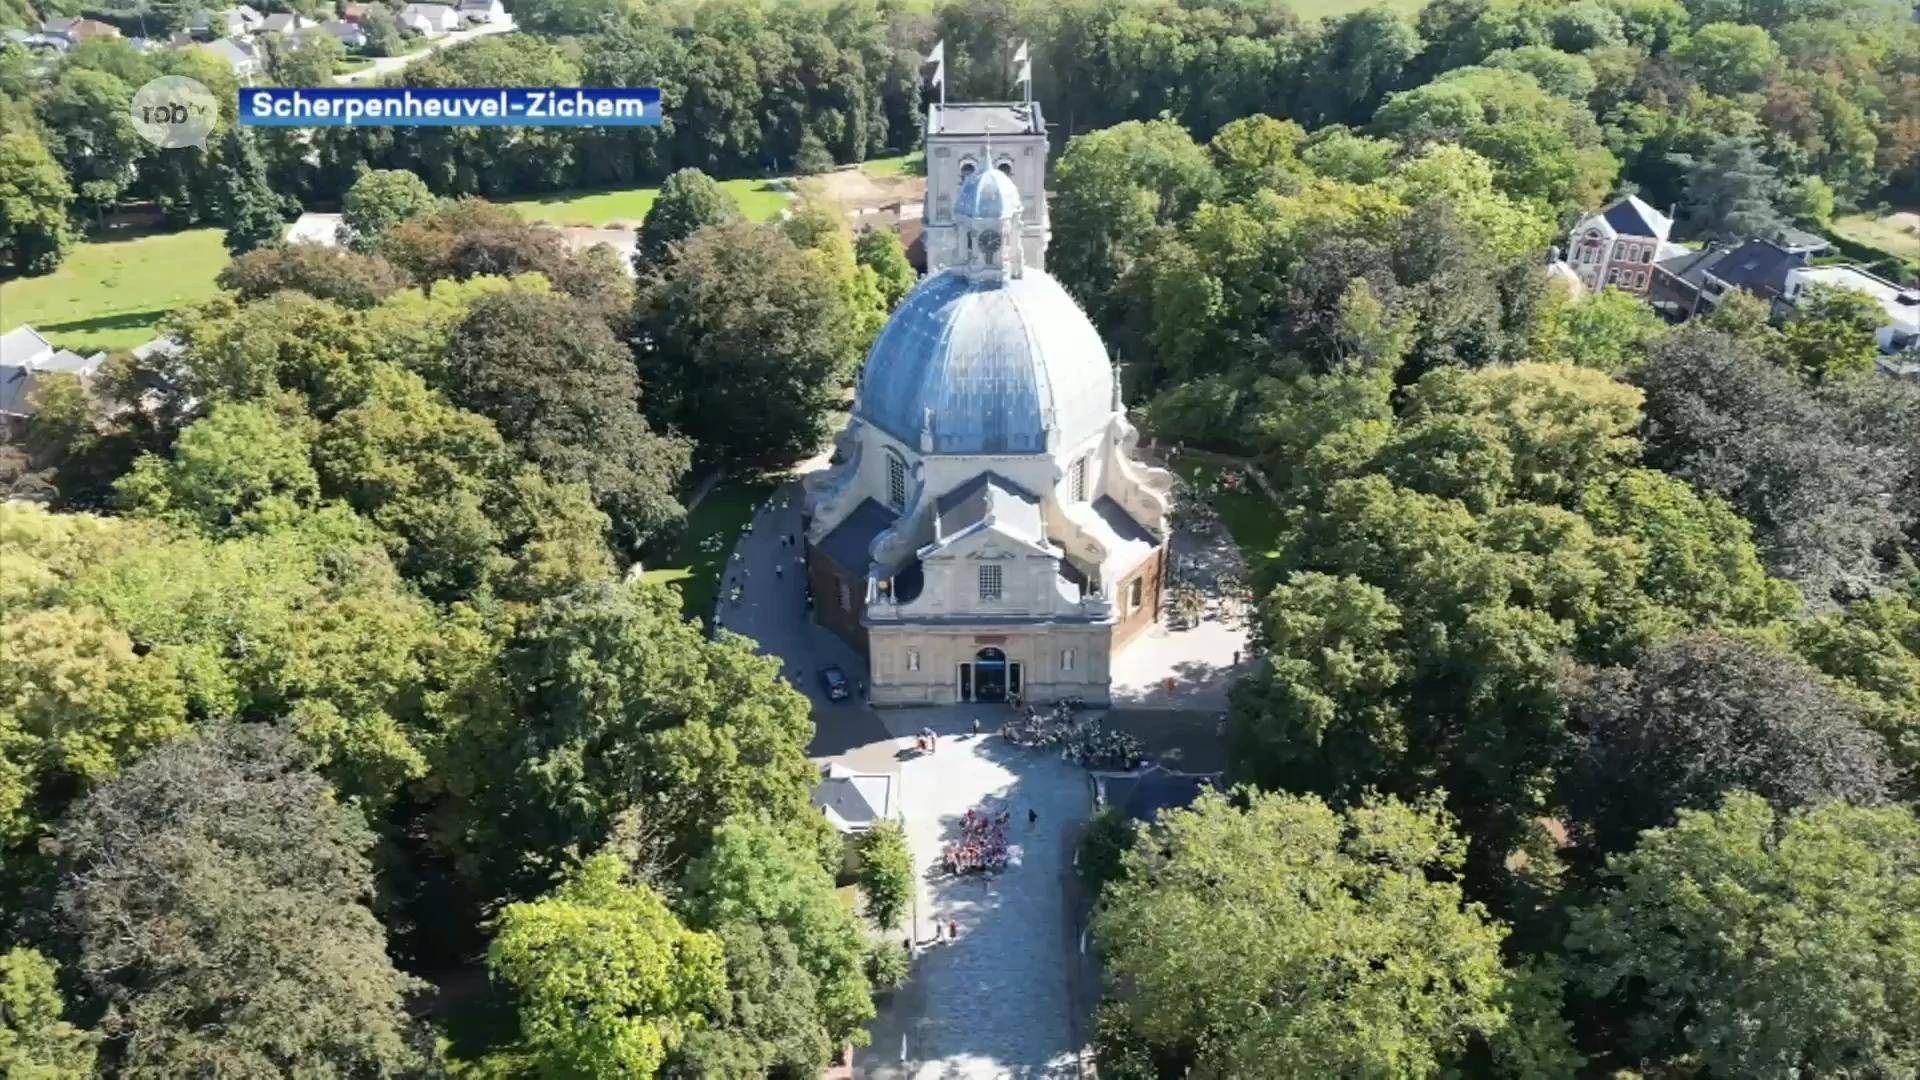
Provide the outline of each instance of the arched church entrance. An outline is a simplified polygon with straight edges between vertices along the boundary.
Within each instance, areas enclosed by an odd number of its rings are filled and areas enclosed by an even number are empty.
[[[1009,662],[1004,650],[990,646],[978,649],[972,663],[960,663],[958,675],[960,697],[963,702],[1004,702],[1019,694],[1021,689],[1021,664]]]

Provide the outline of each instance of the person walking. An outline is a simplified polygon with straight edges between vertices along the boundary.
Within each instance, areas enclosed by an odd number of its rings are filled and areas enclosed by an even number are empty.
[[[1030,807],[1029,812],[1029,824],[1031,830],[1037,823],[1037,810]]]
[[[776,563],[774,567],[777,582],[778,581],[783,579],[784,564],[780,563]]]
[[[948,927],[948,939],[952,942],[957,942],[958,934],[958,929],[957,920],[949,920]]]
[[[981,733],[981,722],[979,717],[973,718],[971,726],[974,737],[978,738]]]

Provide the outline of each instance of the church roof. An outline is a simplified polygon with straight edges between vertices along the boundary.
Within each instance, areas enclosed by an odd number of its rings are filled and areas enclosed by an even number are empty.
[[[1015,103],[941,103],[930,106],[928,136],[950,135],[961,136],[1045,134],[1045,125],[1038,102],[1019,102]]]
[[[936,518],[939,538],[943,540],[990,519],[1013,534],[1037,542],[1045,542],[1045,528],[1040,513],[1038,497],[996,473],[987,471],[936,499]]]
[[[825,555],[842,568],[860,574],[866,573],[872,561],[871,548],[873,541],[893,523],[898,514],[871,498],[866,498],[817,545]]]
[[[958,217],[994,221],[1004,218],[1018,218],[1022,211],[1022,201],[1015,183],[998,169],[986,169],[977,173],[962,185],[958,193],[953,212]]]
[[[931,435],[931,454],[1021,454],[1046,452],[1048,432],[1057,432],[1062,445],[1072,445],[1102,429],[1111,417],[1113,375],[1102,340],[1085,314],[1056,279],[1036,269],[1005,279],[972,280],[956,269],[923,280],[901,303],[871,348],[854,408],[860,416],[910,447],[920,447],[923,428]]]

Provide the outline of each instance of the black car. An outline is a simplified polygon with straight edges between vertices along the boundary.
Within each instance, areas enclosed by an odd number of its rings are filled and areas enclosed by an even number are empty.
[[[836,701],[845,699],[849,697],[849,687],[847,679],[841,669],[836,666],[827,666],[820,671],[821,680],[828,698]]]

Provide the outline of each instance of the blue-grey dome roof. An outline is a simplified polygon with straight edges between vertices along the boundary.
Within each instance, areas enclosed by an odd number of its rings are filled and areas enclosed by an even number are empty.
[[[1054,277],[1034,270],[1013,278],[974,279],[952,269],[924,280],[902,301],[872,346],[861,379],[855,413],[910,447],[919,448],[923,425],[931,428],[933,454],[1044,453],[1049,431],[1058,431],[1061,446],[1070,446],[1102,429],[1112,416],[1113,374],[1102,339],[1086,315]]]
[[[959,216],[979,220],[1000,220],[1020,217],[1022,202],[1017,187],[1011,179],[997,169],[985,168],[964,179],[956,195],[954,213]]]

